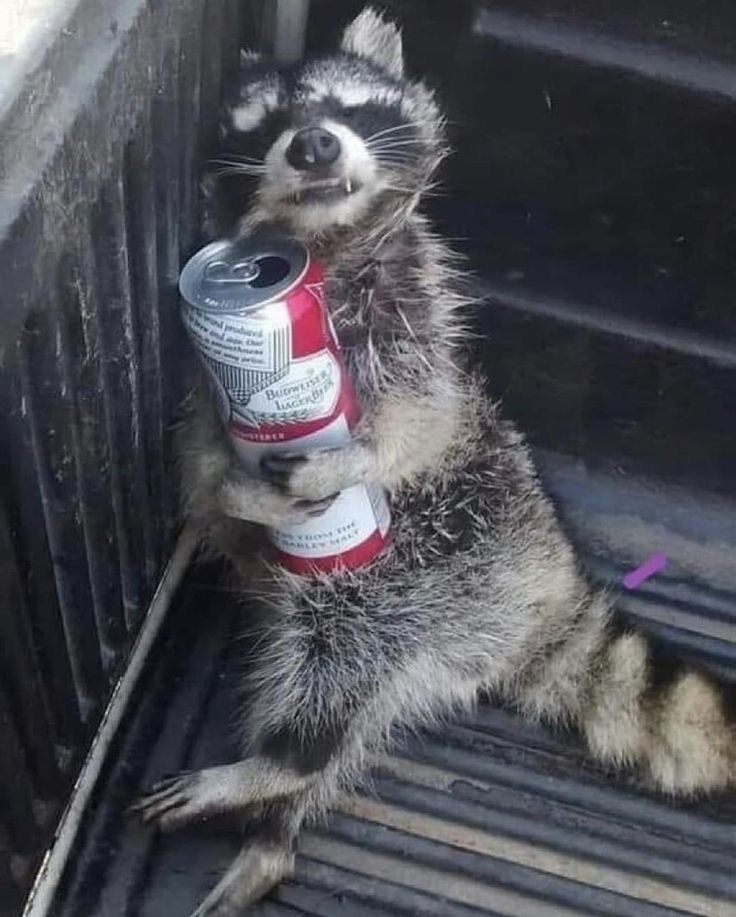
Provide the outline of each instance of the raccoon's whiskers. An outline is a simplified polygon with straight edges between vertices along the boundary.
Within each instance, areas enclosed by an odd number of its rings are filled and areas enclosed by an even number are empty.
[[[377,162],[390,162],[411,163],[418,164],[418,158],[406,151],[387,151],[374,154],[374,157]]]
[[[367,144],[376,139],[395,132],[406,131],[415,129],[415,125],[407,122],[384,129],[375,133],[364,139],[364,142]]]
[[[244,177],[253,177],[253,174],[238,168],[228,167],[222,167],[212,171],[214,172],[212,173],[219,177],[234,176],[238,175]]]
[[[422,141],[415,139],[401,139],[397,140],[392,140],[380,141],[376,143],[366,143],[367,148],[373,150],[392,149],[407,146],[420,145]]]
[[[382,156],[380,157],[376,157],[376,161],[379,165],[388,166],[395,166],[400,167],[408,171],[415,170],[416,166],[416,161],[405,157],[387,156]]]
[[[209,161],[218,161],[218,158],[225,159],[229,161],[235,161],[260,165],[265,165],[265,159],[253,157],[233,152],[229,152],[227,153],[222,153],[220,157]]]
[[[233,174],[238,173],[245,174],[260,175],[265,173],[266,169],[265,165],[261,164],[241,162],[234,159],[214,159],[209,161],[209,165],[217,167],[212,170],[220,174]]]

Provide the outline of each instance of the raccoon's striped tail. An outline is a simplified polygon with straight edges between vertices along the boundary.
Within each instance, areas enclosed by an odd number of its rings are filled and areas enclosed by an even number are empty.
[[[602,596],[593,596],[571,617],[563,632],[516,681],[511,692],[517,705],[536,718],[569,722],[579,728],[595,758],[617,767],[641,767],[653,786],[670,794],[691,795],[736,786],[736,720],[733,692],[706,675],[665,654],[641,632],[614,626],[607,603]]]

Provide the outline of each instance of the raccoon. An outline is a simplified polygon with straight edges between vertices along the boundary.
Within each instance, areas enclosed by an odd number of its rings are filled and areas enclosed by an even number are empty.
[[[231,102],[223,129],[219,184],[209,181],[211,233],[224,230],[219,219],[237,217],[236,231],[246,233],[266,226],[302,240],[326,267],[326,300],[365,413],[351,443],[336,449],[264,459],[262,480],[248,479],[239,468],[203,388],[196,397],[181,445],[184,513],[198,524],[211,549],[228,557],[254,614],[254,655],[246,676],[241,761],[171,778],[153,787],[134,807],[146,822],[167,829],[219,813],[238,812],[248,817],[248,843],[195,915],[233,915],[258,898],[292,870],[294,841],[304,821],[324,814],[341,790],[354,786],[375,754],[385,749],[396,723],[419,727],[472,708],[480,691],[492,692],[530,718],[577,727],[595,757],[610,766],[638,766],[652,786],[671,795],[727,789],[736,777],[736,738],[720,688],[705,675],[679,666],[664,668],[643,634],[617,627],[607,598],[588,584],[538,480],[523,438],[487,396],[484,380],[467,365],[467,307],[456,260],[418,208],[446,151],[443,115],[430,89],[405,75],[400,30],[368,7],[345,30],[338,53],[283,70],[253,55],[244,55],[237,97]],[[391,545],[371,566],[324,575],[298,576],[271,565],[260,553],[262,525],[284,526],[325,510],[335,493],[351,484],[378,480],[390,494],[394,521]],[[250,208],[228,216],[216,199],[227,180],[250,183]]]

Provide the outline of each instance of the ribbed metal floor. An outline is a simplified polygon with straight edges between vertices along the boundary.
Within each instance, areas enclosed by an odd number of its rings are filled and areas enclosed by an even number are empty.
[[[722,917],[736,914],[736,804],[719,800],[673,807],[640,791],[633,781],[611,779],[587,764],[576,741],[527,727],[492,705],[482,704],[473,721],[449,726],[439,733],[409,740],[377,769],[371,791],[345,800],[327,825],[302,837],[296,874],[252,912],[263,917],[294,915],[428,915],[460,917],[482,914],[545,917],[571,914],[646,915],[695,914]],[[227,594],[191,582],[172,614],[158,666],[150,674],[135,717],[115,758],[56,913],[69,917],[187,917],[238,849],[237,832],[219,823],[159,838],[120,815],[138,786],[176,769],[228,761],[228,721],[232,711],[230,695],[232,605]]]

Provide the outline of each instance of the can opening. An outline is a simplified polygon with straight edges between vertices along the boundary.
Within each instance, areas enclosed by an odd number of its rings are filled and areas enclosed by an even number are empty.
[[[182,270],[179,280],[179,289],[184,300],[194,308],[209,312],[245,312],[259,307],[279,294],[287,294],[309,266],[309,256],[304,246],[293,240],[276,236],[254,236],[220,240],[207,245],[189,259]]]
[[[258,275],[248,282],[250,286],[257,289],[268,288],[282,281],[289,274],[290,268],[289,262],[285,259],[279,256],[273,255],[268,255],[255,259],[259,270]]]

